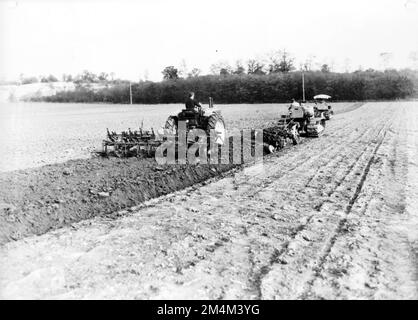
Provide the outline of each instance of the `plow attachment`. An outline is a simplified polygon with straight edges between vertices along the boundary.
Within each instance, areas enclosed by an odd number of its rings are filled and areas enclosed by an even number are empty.
[[[280,120],[276,126],[270,127],[263,130],[263,143],[269,154],[270,153],[283,148],[290,142],[295,145],[299,143],[300,139],[298,131],[299,124],[295,122],[287,122],[284,120]]]
[[[309,137],[318,137],[324,132],[326,123],[326,119],[323,117],[319,117],[321,118],[313,118],[309,120],[306,126],[306,131],[305,135]]]
[[[118,157],[127,157],[131,156],[142,157],[152,157],[159,145],[161,145],[162,141],[158,139],[153,129],[150,131],[145,131],[141,129],[138,131],[132,131],[129,129],[119,134],[115,132],[111,132],[107,128],[107,139],[102,142],[102,153],[107,156],[112,154]]]
[[[154,156],[157,149],[165,140],[153,131],[155,130],[147,131],[142,130],[136,131],[129,130],[118,133],[107,130],[107,139],[103,140],[102,147],[102,155],[107,156],[111,155],[122,158],[127,157],[149,158]],[[276,125],[263,130],[263,145],[266,153],[271,153],[283,148],[289,143],[298,144],[300,140],[298,129],[299,125],[297,122],[280,122]],[[189,146],[198,142],[196,141],[189,141],[187,136],[185,143]],[[176,149],[180,142],[175,138]],[[207,145],[209,151],[210,146],[210,140],[208,138]]]

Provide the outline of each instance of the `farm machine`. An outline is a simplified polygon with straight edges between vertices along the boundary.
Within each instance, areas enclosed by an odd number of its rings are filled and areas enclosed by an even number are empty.
[[[328,102],[331,96],[323,94],[318,95],[314,96],[315,105],[298,104],[294,99],[293,102],[289,108],[287,114],[282,115],[277,124],[273,127],[264,130],[263,137],[264,145],[267,145],[268,152],[272,152],[283,147],[290,138],[294,145],[298,144],[301,136],[312,137],[318,137],[325,129],[326,120],[330,120],[334,113],[331,106]],[[302,71],[302,82],[303,100],[305,101],[304,73]]]
[[[306,105],[302,105],[297,107],[291,107],[288,114],[282,116],[278,123],[284,128],[289,128],[291,125],[291,133],[295,132],[294,143],[297,143],[299,136],[317,137],[324,131],[325,127],[325,122],[326,120],[322,113],[320,114],[316,113],[313,106]]]
[[[205,109],[201,107],[192,110],[188,109],[183,109],[179,114],[175,115],[169,116],[164,126],[165,132],[174,135],[178,135],[179,122],[183,121],[186,125],[186,132],[195,129],[203,129],[209,137],[212,129],[215,134],[215,144],[222,145],[225,143],[226,135],[225,123],[220,111],[214,108],[213,107],[213,102],[212,98],[209,98],[209,108]]]
[[[119,134],[118,133],[107,130],[107,139],[103,141],[103,154],[107,155],[111,153],[119,157],[135,156],[140,157],[152,157],[159,146],[167,140],[167,137],[175,137],[175,142],[178,146],[184,142],[188,145],[196,143],[198,139],[195,135],[189,133],[194,129],[200,129],[204,131],[208,137],[207,146],[209,151],[211,143],[220,146],[227,144],[226,129],[224,120],[219,110],[213,107],[213,101],[210,97],[208,109],[200,107],[193,109],[184,109],[176,115],[169,116],[163,128],[163,134],[154,132],[154,130],[143,130],[142,127],[135,131],[130,129]],[[301,105],[297,104],[290,107],[287,114],[282,115],[276,124],[263,130],[263,141],[264,149],[268,154],[282,148],[290,141],[295,145],[299,144],[301,136],[310,137],[317,137],[324,131],[326,120],[330,118],[332,114],[331,108],[328,105],[326,110],[310,105]],[[179,139],[179,134],[181,129],[185,129],[185,136],[186,140]]]
[[[103,140],[102,147],[102,155],[108,156],[110,153],[118,157],[138,156],[147,157],[151,157],[157,148],[162,142],[158,137],[158,134],[155,133],[153,129],[144,131],[141,127],[139,130],[132,131],[129,127],[128,131],[124,131],[120,134],[107,129],[107,139]]]
[[[211,97],[209,100],[209,108],[204,108],[200,107],[194,110],[184,109],[176,115],[169,116],[163,128],[163,134],[154,131],[153,129],[149,130],[143,130],[142,127],[134,131],[130,129],[119,134],[115,132],[107,130],[107,139],[103,140],[102,149],[102,154],[107,155],[111,153],[119,157],[135,156],[140,157],[149,157],[154,155],[157,148],[170,136],[178,137],[179,125],[182,121],[185,125],[186,143],[194,143],[197,141],[192,136],[190,141],[188,132],[194,129],[200,129],[205,131],[208,137],[211,132],[215,134],[214,143],[218,145],[224,145],[226,138],[226,134],[225,123],[220,111],[213,107],[213,101]],[[177,138],[175,143],[179,143]]]
[[[330,120],[332,117],[334,113],[330,104],[328,100],[332,97],[331,96],[323,94],[322,94],[314,96],[315,105],[314,108],[315,112],[315,115],[319,117],[322,114],[326,120]]]
[[[282,148],[286,145],[288,140],[291,140],[294,145],[299,144],[301,136],[310,137],[317,137],[324,131],[326,118],[325,118],[323,113],[317,113],[313,106],[305,105],[300,105],[298,106],[291,106],[287,114],[283,114],[276,124],[275,126],[265,129],[263,135],[264,144],[268,146],[268,152],[273,152],[278,149]]]

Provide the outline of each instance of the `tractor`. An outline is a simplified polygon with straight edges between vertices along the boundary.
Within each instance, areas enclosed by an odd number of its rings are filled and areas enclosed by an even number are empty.
[[[321,114],[317,117],[313,106],[303,105],[292,105],[289,109],[287,114],[283,114],[275,126],[268,128],[263,131],[263,140],[266,152],[271,153],[286,146],[289,140],[295,145],[299,144],[301,136],[310,137],[317,137],[325,130],[325,117]]]
[[[313,106],[306,105],[302,105],[298,106],[293,106],[289,108],[288,114],[282,115],[278,126],[291,133],[293,142],[294,144],[298,144],[300,136],[317,137],[324,131],[325,127],[325,118],[322,113],[320,114],[316,114]]]
[[[331,96],[323,94],[322,94],[314,96],[315,105],[314,108],[315,112],[315,116],[320,117],[321,113],[325,119],[326,120],[330,120],[332,117],[334,113],[331,106],[328,101],[331,97]]]
[[[198,107],[192,110],[188,109],[184,109],[176,115],[169,116],[165,124],[164,129],[167,134],[178,135],[178,126],[180,121],[184,121],[186,125],[186,133],[194,129],[203,129],[209,138],[211,130],[214,130],[215,136],[214,140],[216,144],[221,145],[225,144],[226,134],[225,123],[220,111],[213,107],[213,99],[209,97],[209,107],[207,108]]]

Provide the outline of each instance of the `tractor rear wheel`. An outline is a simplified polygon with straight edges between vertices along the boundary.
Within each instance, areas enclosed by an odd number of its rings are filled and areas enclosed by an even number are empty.
[[[208,135],[210,135],[212,129],[214,131],[215,135],[214,139],[215,143],[219,145],[223,145],[225,142],[226,138],[226,134],[225,123],[223,118],[220,113],[216,112],[213,113],[213,114],[209,116],[206,130]]]
[[[175,116],[169,116],[165,124],[164,128],[166,133],[174,135],[176,135],[178,130],[178,118]]]

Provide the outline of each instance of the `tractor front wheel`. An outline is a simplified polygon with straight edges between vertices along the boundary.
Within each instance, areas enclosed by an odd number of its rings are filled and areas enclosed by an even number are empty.
[[[212,129],[215,135],[214,139],[215,143],[219,145],[223,145],[225,142],[226,138],[226,134],[225,123],[220,113],[214,112],[213,114],[209,116],[208,120],[207,129],[207,134],[210,135],[211,131]]]

